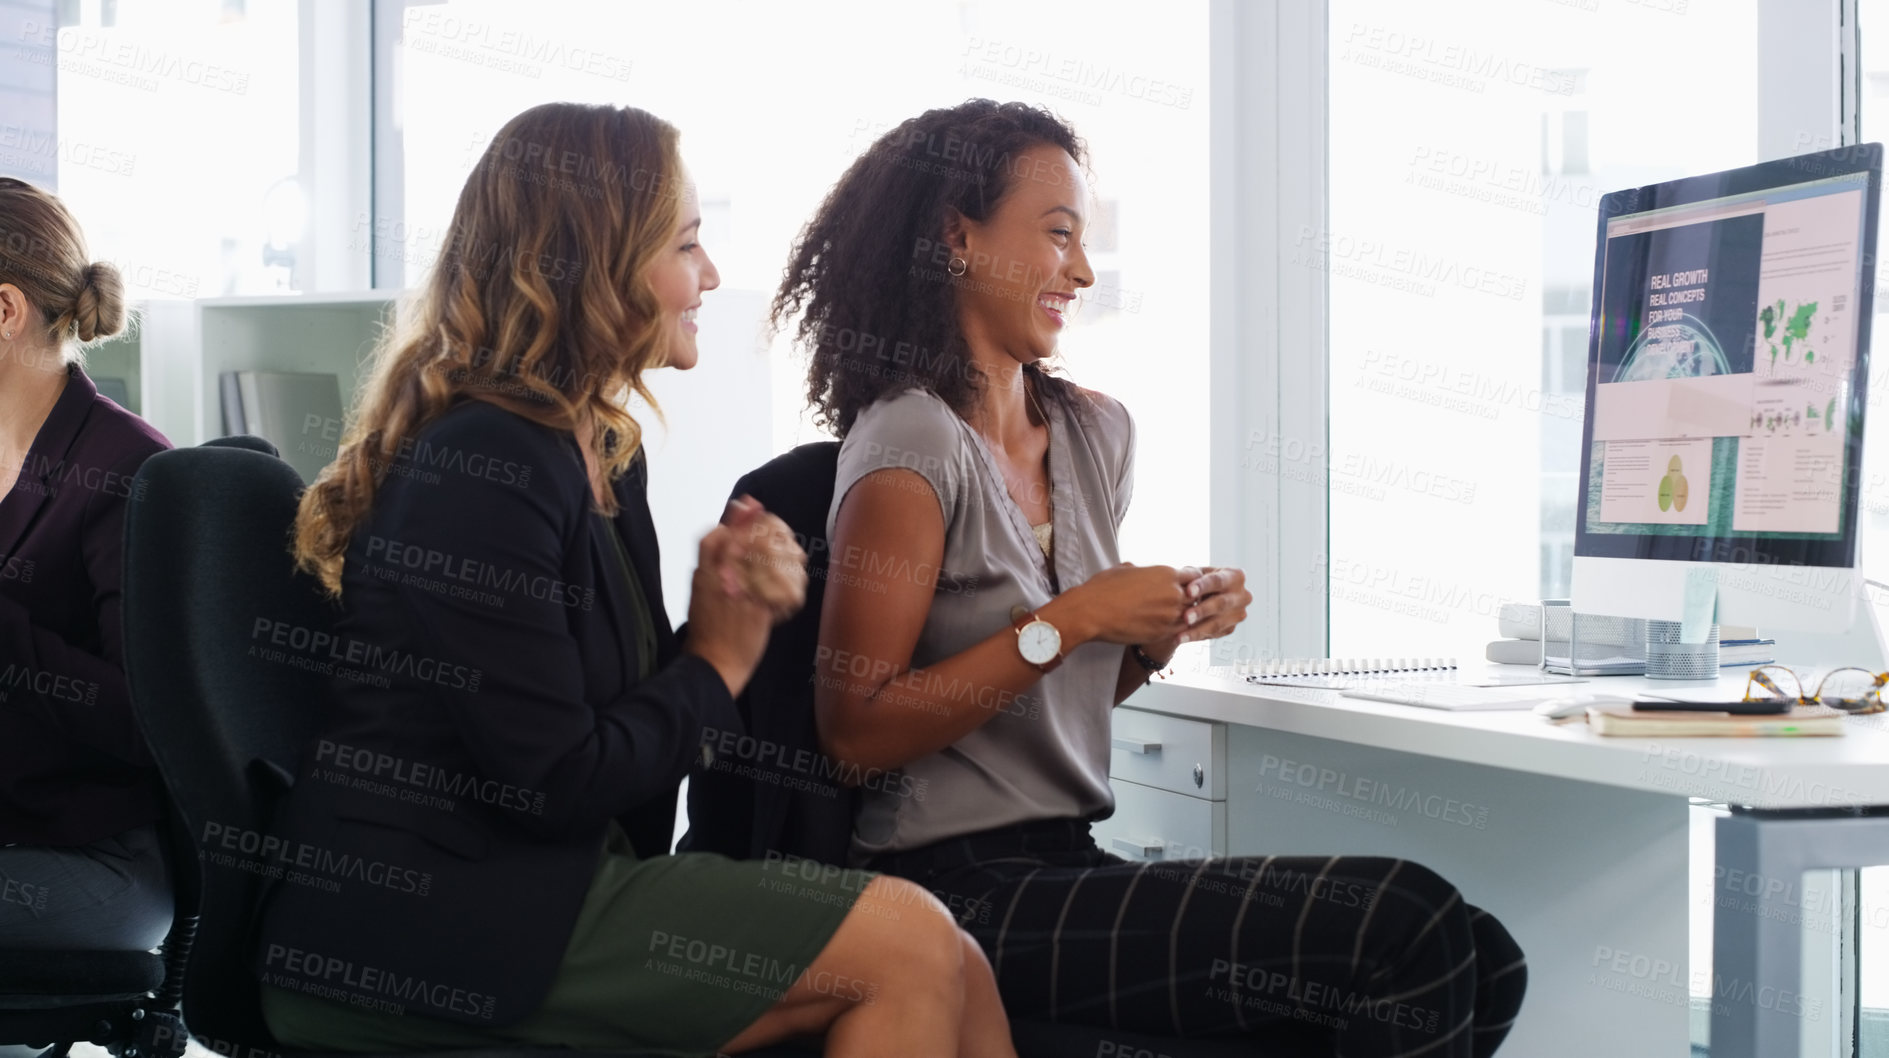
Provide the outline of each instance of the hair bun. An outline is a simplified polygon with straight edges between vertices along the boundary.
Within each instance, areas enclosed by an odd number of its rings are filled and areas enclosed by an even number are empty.
[[[74,305],[73,333],[81,343],[118,334],[124,328],[126,315],[122,277],[117,268],[108,262],[92,262],[82,269],[80,287]]]

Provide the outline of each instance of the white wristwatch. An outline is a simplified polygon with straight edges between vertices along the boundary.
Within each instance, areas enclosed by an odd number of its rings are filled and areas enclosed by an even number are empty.
[[[1037,617],[1032,612],[1024,611],[1013,620],[1013,627],[1016,632],[1019,652],[1023,659],[1046,674],[1054,670],[1063,661],[1061,634],[1055,626]]]

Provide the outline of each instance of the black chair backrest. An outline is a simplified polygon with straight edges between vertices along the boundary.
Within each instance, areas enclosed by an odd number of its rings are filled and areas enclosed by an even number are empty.
[[[145,462],[135,480],[126,522],[124,612],[127,675],[138,719],[166,784],[179,830],[188,835],[175,852],[181,915],[194,911],[201,919],[185,973],[184,1013],[193,1035],[236,1046],[272,1047],[273,1041],[259,1015],[257,982],[248,971],[250,917],[265,875],[280,863],[262,843],[276,800],[316,725],[328,685],[318,663],[336,612],[320,595],[313,579],[295,571],[289,547],[302,482],[289,464],[257,450],[227,445],[160,452]]]
[[[690,830],[679,847],[692,851],[712,851],[743,859],[763,858],[771,853],[800,856],[831,863],[845,863],[857,801],[856,790],[840,784],[831,765],[820,754],[814,718],[814,665],[828,563],[825,523],[834,490],[839,441],[806,443],[752,471],[737,483],[732,495],[750,494],[789,525],[809,557],[806,603],[799,613],[775,628],[753,678],[737,701],[751,741],[720,740],[715,768],[692,774],[689,785]]]
[[[279,457],[279,451],[273,443],[266,439],[255,435],[237,434],[215,438],[204,442],[203,447],[226,447],[244,449],[260,452],[273,457]]]

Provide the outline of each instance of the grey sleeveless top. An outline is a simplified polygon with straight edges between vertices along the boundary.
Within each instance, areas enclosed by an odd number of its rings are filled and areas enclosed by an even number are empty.
[[[1053,597],[1049,563],[1054,562],[1058,585],[1066,591],[1118,562],[1118,531],[1132,492],[1134,425],[1125,407],[1111,397],[1089,393],[1093,406],[1073,415],[1057,401],[1042,401],[1051,429],[1048,455],[1053,546],[1046,556],[1025,516],[1006,490],[1000,468],[979,434],[930,391],[914,388],[881,399],[860,414],[842,444],[827,531],[829,540],[846,493],[860,479],[881,468],[906,468],[924,476],[937,496],[947,532],[939,582],[911,662],[925,668],[1011,626],[1013,604],[1034,610]],[[906,765],[901,780],[864,783],[852,850],[855,863],[879,853],[913,848],[955,836],[1034,819],[1107,817],[1114,809],[1108,781],[1110,715],[1123,647],[1093,641],[1066,653],[1063,664],[1014,699],[990,693],[991,720],[950,747]],[[837,574],[851,561],[838,545],[828,554]]]

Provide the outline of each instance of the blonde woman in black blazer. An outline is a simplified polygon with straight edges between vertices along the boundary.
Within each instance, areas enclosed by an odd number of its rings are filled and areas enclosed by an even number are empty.
[[[691,1055],[748,1051],[788,1037],[824,1033],[828,1055],[1013,1056],[988,964],[928,893],[896,879],[668,852],[677,783],[700,758],[704,729],[739,729],[733,697],[751,676],[773,623],[798,608],[805,588],[804,557],[776,518],[742,503],[701,543],[685,634],[672,633],[664,606],[638,426],[623,407],[645,369],[694,365],[695,307],[719,279],[695,237],[701,219],[669,125],[637,109],[551,104],[526,111],[500,131],[469,178],[413,326],[384,347],[338,456],[303,498],[295,549],[303,565],[339,596],[341,615],[332,641],[259,619],[251,645],[277,658],[334,665],[336,701],[306,754],[277,832],[295,870],[267,898],[254,955],[267,1023],[283,1045],[324,1050],[452,1049],[506,1042]]]

